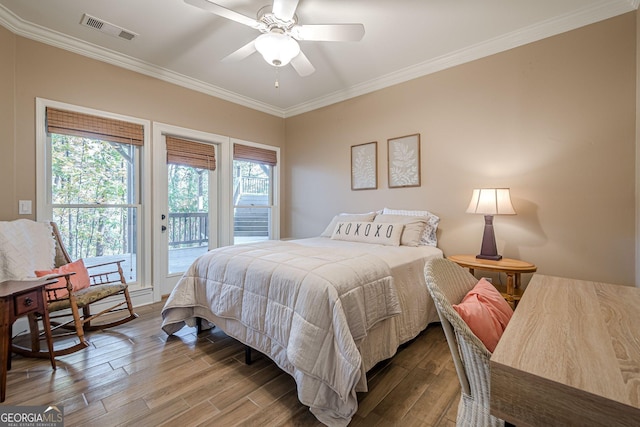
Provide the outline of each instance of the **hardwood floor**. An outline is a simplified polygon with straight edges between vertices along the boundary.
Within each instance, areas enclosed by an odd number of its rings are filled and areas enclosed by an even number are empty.
[[[197,335],[195,328],[184,328],[174,336],[167,336],[160,328],[162,302],[136,309],[140,318],[114,329],[90,334],[91,347],[74,354],[57,358],[58,370],[52,371],[48,360],[14,356],[8,378],[6,405],[64,405],[65,426],[208,426],[322,426],[298,400],[294,381],[265,356],[255,352],[252,365],[244,365],[244,347],[216,328]],[[381,363],[368,373],[370,392],[359,394],[359,409],[350,426],[454,426],[460,389],[446,341],[440,325],[431,325],[413,341],[400,349],[392,359]]]

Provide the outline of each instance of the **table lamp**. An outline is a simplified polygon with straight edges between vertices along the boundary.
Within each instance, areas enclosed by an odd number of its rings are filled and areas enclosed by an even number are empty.
[[[497,250],[493,225],[493,215],[516,214],[511,202],[509,188],[483,188],[473,190],[471,201],[466,211],[468,213],[483,214],[485,219],[484,231],[481,252],[475,257],[480,259],[499,260],[503,257],[497,253]]]

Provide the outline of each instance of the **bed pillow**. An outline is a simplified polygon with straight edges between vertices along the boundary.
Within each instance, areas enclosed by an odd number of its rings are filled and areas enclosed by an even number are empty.
[[[322,237],[332,237],[334,231],[336,227],[336,224],[340,221],[361,221],[366,222],[373,221],[374,217],[376,216],[376,212],[368,212],[370,213],[356,214],[351,214],[343,213],[335,216],[326,228],[320,235]]]
[[[436,233],[439,222],[439,217],[428,211],[412,210],[405,210],[391,209],[384,207],[382,214],[388,214],[410,216],[427,217],[428,220],[420,240],[420,246],[437,246],[437,237]]]
[[[454,308],[476,336],[480,339],[488,350],[493,353],[495,348],[507,325],[513,314],[513,310],[494,286],[483,278],[479,280],[472,290],[467,293],[460,304],[453,305]]]
[[[398,223],[381,223],[369,222],[352,221],[348,222],[338,222],[331,238],[335,240],[340,240],[384,245],[389,246],[399,246],[402,233],[404,228],[404,224]]]
[[[387,215],[384,214],[378,215],[374,218],[374,223],[400,223],[405,224],[401,238],[400,244],[406,246],[411,246],[415,247],[420,245],[421,236],[428,222],[428,217],[417,217],[401,215]]]
[[[60,267],[49,270],[39,270],[35,271],[35,276],[40,277],[51,275],[70,273],[76,273],[70,276],[70,280],[74,291],[76,291],[90,287],[90,277],[82,259],[78,260],[64,265]],[[51,285],[47,285],[47,288],[59,288],[62,284],[66,283],[64,278],[61,278]],[[56,291],[56,298],[61,298],[68,295],[67,289],[61,289]]]

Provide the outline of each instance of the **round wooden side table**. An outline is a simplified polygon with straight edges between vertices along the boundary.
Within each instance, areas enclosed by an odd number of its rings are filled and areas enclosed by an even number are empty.
[[[521,287],[521,273],[532,273],[536,272],[537,268],[534,264],[516,259],[504,258],[498,261],[475,258],[475,255],[453,255],[446,258],[461,266],[469,269],[470,273],[474,274],[475,269],[490,271],[494,272],[505,273],[507,277],[507,282],[506,289],[500,289],[499,285],[497,287],[508,302],[515,308],[522,295],[523,291]]]

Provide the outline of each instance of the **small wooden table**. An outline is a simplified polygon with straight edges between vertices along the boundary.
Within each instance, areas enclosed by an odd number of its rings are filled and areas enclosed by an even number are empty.
[[[535,265],[521,260],[506,258],[496,261],[476,258],[474,255],[452,255],[447,258],[463,267],[468,268],[472,275],[475,269],[505,273],[507,277],[507,282],[506,289],[502,289],[496,284],[494,284],[501,292],[504,298],[514,307],[522,297],[523,290],[521,287],[521,273],[534,273],[538,269]]]
[[[640,288],[540,275],[536,274],[529,283],[525,293],[490,359],[490,410],[493,415],[519,426],[564,426],[569,425],[614,426],[638,425],[640,421],[640,307]]]
[[[1,319],[0,330],[0,378],[0,402],[4,402],[6,397],[7,372],[11,367],[11,354],[12,326],[16,319],[31,313],[41,314],[45,332],[52,369],[56,369],[55,359],[53,355],[53,346],[46,300],[45,286],[57,282],[46,278],[24,281],[6,281],[0,283],[0,315]]]

